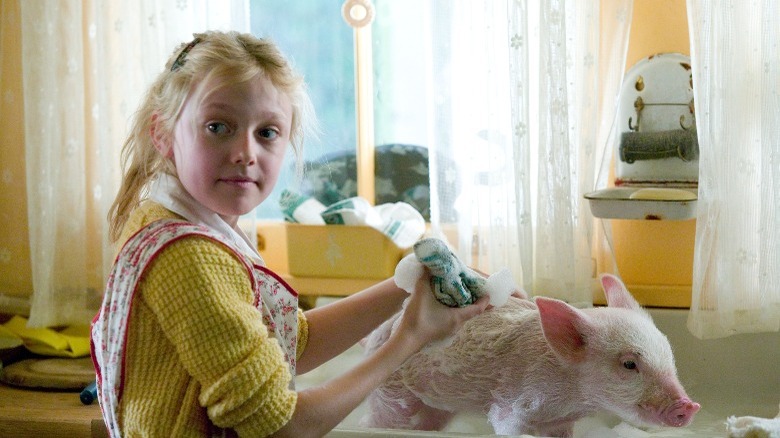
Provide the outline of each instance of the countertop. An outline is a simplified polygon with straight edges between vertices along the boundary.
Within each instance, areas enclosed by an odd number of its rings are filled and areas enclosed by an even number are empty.
[[[79,392],[49,391],[25,389],[9,386],[0,382],[0,436],[27,437],[67,438],[88,437],[108,437],[103,421],[98,404],[85,405],[80,401]]]

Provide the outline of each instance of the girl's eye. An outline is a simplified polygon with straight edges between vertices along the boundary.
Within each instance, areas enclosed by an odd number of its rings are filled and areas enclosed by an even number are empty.
[[[219,122],[212,122],[207,125],[207,129],[211,132],[215,134],[222,135],[226,134],[230,131],[227,125],[223,123]]]
[[[279,134],[276,130],[269,128],[264,128],[266,129],[261,129],[259,132],[259,136],[264,139],[271,140],[276,139],[279,135]]]
[[[629,370],[635,370],[637,367],[636,363],[634,361],[628,360],[626,361],[624,361],[623,364],[624,368],[628,369]]]

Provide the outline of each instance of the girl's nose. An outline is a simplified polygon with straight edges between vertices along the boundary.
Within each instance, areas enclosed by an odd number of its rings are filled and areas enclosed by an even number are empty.
[[[236,164],[253,165],[256,161],[256,152],[257,146],[250,135],[245,135],[237,139],[232,151],[232,162]]]

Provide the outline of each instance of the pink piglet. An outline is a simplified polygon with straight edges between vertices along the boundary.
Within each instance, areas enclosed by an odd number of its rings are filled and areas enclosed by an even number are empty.
[[[571,437],[575,420],[603,411],[608,411],[633,424],[676,427],[687,426],[701,406],[691,400],[678,380],[672,349],[666,337],[657,329],[648,313],[644,311],[617,277],[605,273],[600,279],[609,307],[578,309],[558,300],[538,297],[533,301],[513,297],[503,306],[491,309],[467,322],[446,345],[429,346],[413,356],[368,398],[368,414],[362,420],[363,426],[401,429],[442,430],[456,413],[470,411],[484,413],[497,434],[530,434]],[[366,347],[370,352],[386,339],[393,324],[392,318],[368,337]]]

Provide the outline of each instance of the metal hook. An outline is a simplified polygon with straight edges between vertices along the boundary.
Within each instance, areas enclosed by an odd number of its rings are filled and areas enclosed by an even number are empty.
[[[632,117],[629,118],[628,122],[628,126],[631,131],[638,132],[639,130],[639,125],[640,121],[641,113],[644,108],[644,103],[642,97],[637,97],[634,103],[634,107],[637,114],[637,122],[635,126],[632,121]]]
[[[679,122],[681,128],[686,131],[694,127],[695,123],[696,122],[693,122],[686,126],[684,123],[685,121],[685,115],[683,114],[684,115],[680,115]]]
[[[693,120],[687,127],[684,123],[685,119],[685,115],[684,114],[680,116],[679,123],[682,129],[684,130],[688,130],[694,127],[695,123],[695,111],[694,101],[692,98],[688,105],[690,113],[693,115]]]
[[[634,132],[638,132],[639,128],[638,123],[637,125],[633,125],[632,122],[632,117],[629,117],[628,124],[629,130],[633,131]]]

